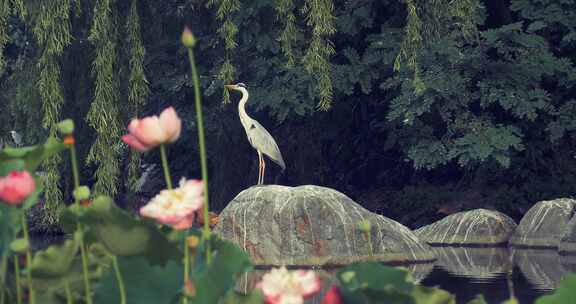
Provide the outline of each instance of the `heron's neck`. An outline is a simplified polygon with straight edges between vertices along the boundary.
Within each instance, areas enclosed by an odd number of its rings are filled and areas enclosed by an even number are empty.
[[[250,118],[246,112],[245,107],[245,105],[249,97],[248,91],[245,89],[241,89],[242,95],[241,99],[238,105],[238,109],[240,118],[242,119],[246,118]]]

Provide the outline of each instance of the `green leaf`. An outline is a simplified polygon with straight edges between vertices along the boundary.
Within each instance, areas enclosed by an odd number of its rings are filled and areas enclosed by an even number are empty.
[[[511,298],[503,302],[502,304],[519,304],[519,301],[514,297]]]
[[[256,290],[248,294],[243,294],[233,291],[231,291],[227,294],[222,303],[225,304],[259,304],[263,303],[263,297],[262,293],[258,290]]]
[[[4,256],[8,256],[10,249],[10,245],[15,238],[16,240],[16,235],[20,232],[21,228],[21,219],[22,209],[0,203],[0,257]]]
[[[136,219],[123,210],[117,207],[110,197],[103,196],[98,196],[89,207],[83,207],[71,206],[62,214],[65,230],[75,229],[75,220],[84,223],[97,240],[102,243],[111,254],[118,256],[127,256],[144,255],[153,265],[158,264],[164,265],[169,259],[179,259],[181,255],[176,245],[168,240],[155,224],[147,221]]]
[[[6,148],[0,151],[0,163],[7,161],[21,160],[25,162],[25,168],[31,172],[35,172],[38,167],[43,160],[67,148],[66,146],[56,139],[51,137],[43,144],[19,148]]]
[[[70,272],[74,259],[79,248],[78,235],[72,240],[67,240],[61,245],[51,245],[46,249],[35,254],[32,260],[32,264],[30,268],[34,277],[61,277],[65,276]]]
[[[561,282],[559,286],[552,294],[543,296],[538,298],[535,303],[538,304],[560,304],[571,303],[573,302],[576,288],[576,275],[572,274],[564,278]]]
[[[24,170],[26,165],[24,161],[19,159],[10,159],[8,160],[0,160],[0,176],[4,176],[8,175],[11,171],[20,171]]]
[[[236,245],[228,241],[220,239],[215,235],[211,235],[211,242],[213,253],[213,258],[210,265],[199,263],[192,275],[192,281],[197,291],[196,296],[190,298],[192,303],[216,303],[233,288],[236,278],[241,274],[251,269],[251,264],[249,255]],[[198,256],[203,256],[203,250],[198,250]]]
[[[487,304],[483,295],[482,294],[478,294],[475,298],[468,302],[466,303],[469,304]]]
[[[427,304],[451,304],[455,303],[455,297],[441,289],[425,287],[415,284],[412,278],[407,270],[392,267],[384,266],[378,263],[370,262],[361,262],[352,264],[339,271],[337,277],[340,282],[342,296],[345,303],[404,303]]]
[[[24,253],[29,247],[29,244],[27,240],[25,239],[19,238],[21,239],[16,239],[11,242],[10,245],[10,250],[13,252],[20,254]]]
[[[125,286],[127,297],[127,304],[141,304],[172,303],[169,301],[179,294],[183,286],[183,281],[182,277],[183,271],[182,265],[173,261],[169,261],[165,266],[153,266],[143,257],[119,257],[118,262]],[[94,304],[100,304],[119,303],[120,296],[116,279],[115,273],[111,271],[102,279],[101,283],[95,291],[95,295]]]
[[[446,291],[442,290],[438,288],[431,288],[417,285],[414,290],[412,294],[414,300],[416,304],[456,304],[455,296]]]

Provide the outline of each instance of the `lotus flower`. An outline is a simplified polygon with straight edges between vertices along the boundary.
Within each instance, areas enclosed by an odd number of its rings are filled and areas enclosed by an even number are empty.
[[[0,200],[5,202],[11,205],[18,205],[22,203],[30,194],[34,192],[35,188],[35,182],[33,178],[28,171],[23,171],[20,172],[16,171],[11,171],[8,175],[4,177],[0,177]]]
[[[289,271],[284,267],[273,269],[264,275],[261,282],[258,283],[256,287],[262,290],[265,299],[265,303],[270,304],[300,304],[304,303],[304,299],[308,298],[319,292],[321,286],[321,282],[314,271],[307,271],[303,270]]]
[[[140,152],[145,152],[161,144],[174,142],[179,138],[181,130],[181,121],[173,107],[168,107],[159,116],[151,116],[140,119],[132,119],[128,127],[129,134],[123,136],[121,139],[133,149]]]
[[[204,189],[203,182],[199,180],[189,180],[181,179],[179,187],[171,190],[163,190],[157,195],[146,205],[140,209],[140,215],[147,217],[152,218],[160,223],[171,226],[175,229],[180,230],[190,228],[194,222],[195,212],[203,206],[203,191]]]
[[[320,304],[342,304],[342,301],[339,289],[335,286],[332,286],[326,293]]]

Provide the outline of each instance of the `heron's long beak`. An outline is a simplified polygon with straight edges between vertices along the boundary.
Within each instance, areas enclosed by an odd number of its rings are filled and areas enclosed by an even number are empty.
[[[232,90],[236,89],[236,85],[225,85],[225,89],[226,88],[230,90]]]

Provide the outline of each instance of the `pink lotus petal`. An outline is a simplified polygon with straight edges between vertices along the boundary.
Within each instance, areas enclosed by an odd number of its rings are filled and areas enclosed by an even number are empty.
[[[342,304],[342,301],[339,289],[335,286],[332,286],[326,293],[323,298],[321,302],[321,304]]]
[[[139,152],[144,152],[148,151],[153,147],[151,146],[147,146],[145,145],[141,142],[134,136],[130,134],[129,134],[122,136],[122,141],[127,144],[134,150],[138,151]]]
[[[160,124],[159,118],[156,116],[149,116],[139,120],[136,126],[130,133],[138,139],[139,141],[148,146],[155,146],[165,142],[166,138],[165,134]]]
[[[168,107],[161,113],[159,118],[161,126],[165,134],[166,141],[171,143],[175,141],[179,138],[181,131],[181,121],[173,107]]]
[[[22,203],[28,196],[34,192],[36,187],[35,182],[33,178],[28,171],[11,171],[8,176],[4,177],[0,177],[0,200],[5,202],[11,205],[17,205]]]

